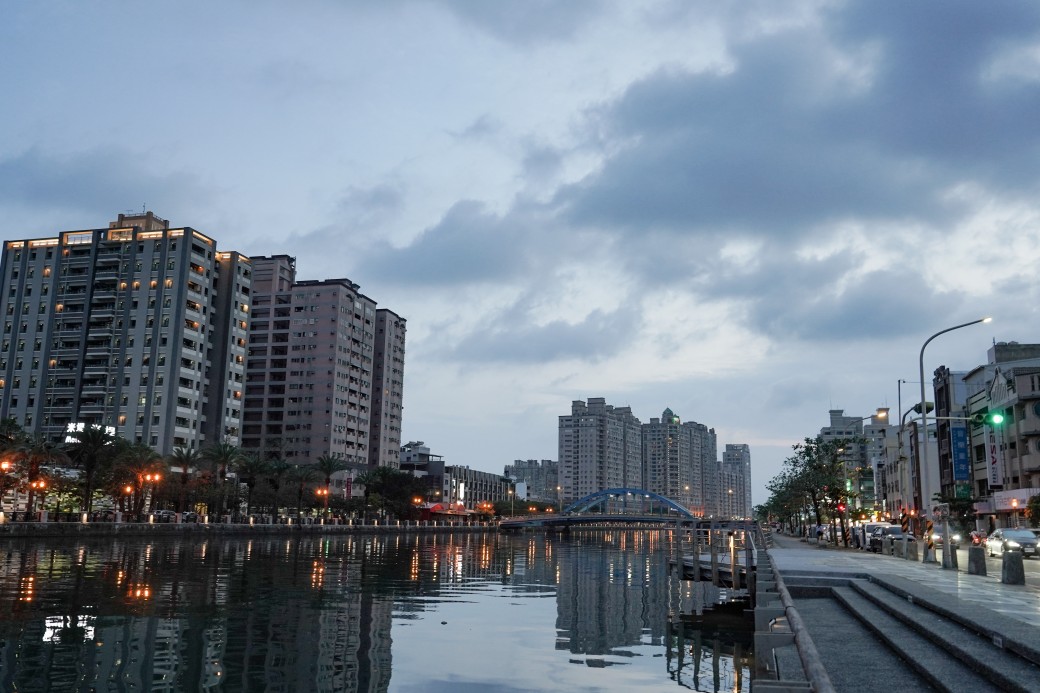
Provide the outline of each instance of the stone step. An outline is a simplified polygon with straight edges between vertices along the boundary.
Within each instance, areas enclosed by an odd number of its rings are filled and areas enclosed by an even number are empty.
[[[904,691],[916,693],[935,690],[930,683],[902,660],[889,646],[861,624],[853,615],[832,597],[796,599],[795,605],[819,654],[822,663],[836,691],[860,691],[864,692],[887,691],[893,692]]]
[[[852,589],[910,628],[940,646],[950,655],[985,675],[989,679],[1000,684],[1005,690],[1020,693],[1040,693],[1040,667],[1014,653],[997,646],[992,640],[979,633],[973,631],[874,583],[866,581],[854,581],[850,583]]]
[[[915,631],[859,593],[851,587],[838,587],[833,590],[834,598],[863,624],[886,644],[909,666],[938,690],[959,693],[964,691],[1001,693],[1006,689],[998,683],[992,681],[949,654],[943,647],[922,637]]]
[[[912,599],[913,603],[928,609],[972,631],[1029,661],[1040,666],[1040,641],[1037,637],[1036,627],[1008,617],[968,599],[962,599],[928,588],[920,583],[901,576],[891,575],[875,575],[870,577],[871,581],[905,599]]]

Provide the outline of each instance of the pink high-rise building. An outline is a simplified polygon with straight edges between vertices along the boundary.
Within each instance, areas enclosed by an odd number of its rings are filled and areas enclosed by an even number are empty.
[[[253,308],[246,371],[246,388],[242,432],[242,447],[276,454],[293,463],[310,463],[327,454],[357,465],[395,465],[399,453],[403,382],[405,320],[388,310],[377,310],[375,301],[360,293],[359,286],[348,279],[296,280],[295,258],[285,255],[253,257]]]

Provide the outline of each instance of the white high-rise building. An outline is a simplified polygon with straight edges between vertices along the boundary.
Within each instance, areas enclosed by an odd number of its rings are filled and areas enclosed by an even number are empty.
[[[0,418],[12,417],[27,430],[61,441],[69,430],[88,425],[111,427],[120,437],[148,445],[164,455],[176,447],[197,448],[223,439],[237,444],[241,420],[246,346],[251,306],[251,268],[249,259],[236,252],[219,252],[215,241],[192,228],[170,228],[169,222],[149,213],[121,215],[108,228],[60,232],[50,237],[5,241],[1,266],[3,333],[0,343]]]
[[[628,407],[615,407],[606,403],[604,398],[589,398],[588,403],[578,399],[572,403],[571,415],[559,417],[559,466],[560,484],[564,503],[576,500],[595,492],[612,488],[641,488],[643,483],[641,424]]]
[[[726,444],[723,454],[722,465],[722,473],[726,481],[724,492],[720,497],[723,504],[723,510],[720,514],[725,517],[738,518],[749,518],[752,514],[751,483],[750,467],[751,463],[750,449],[747,444]]]

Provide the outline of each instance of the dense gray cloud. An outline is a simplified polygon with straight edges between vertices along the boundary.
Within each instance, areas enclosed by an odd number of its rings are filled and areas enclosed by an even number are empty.
[[[675,68],[660,71],[631,86],[620,99],[590,114],[595,138],[619,149],[598,172],[559,193],[558,200],[573,223],[626,229],[639,233],[650,227],[685,233],[739,233],[788,236],[837,220],[917,217],[934,223],[963,212],[962,208],[940,199],[952,184],[969,179],[1002,192],[1035,190],[1040,179],[1040,128],[1033,116],[1040,111],[1040,92],[1035,81],[984,76],[999,51],[1027,39],[1036,41],[1040,24],[1036,9],[1017,4],[1001,17],[1002,8],[974,5],[961,20],[945,19],[955,30],[940,40],[921,41],[929,16],[909,5],[894,6],[879,14],[873,5],[855,3],[835,10],[824,30],[851,34],[840,48],[832,42],[837,37],[802,27],[730,46],[734,65],[732,72],[697,73]],[[842,55],[856,67],[835,68],[831,55]],[[982,14],[973,32],[956,30],[974,24],[974,14]],[[902,29],[901,20],[917,30]]]
[[[463,20],[507,43],[535,43],[564,40],[573,37],[584,25],[598,17],[604,3],[599,0],[584,0],[577,2],[570,0],[524,0],[520,2],[488,2],[484,0],[440,0],[441,4]]]
[[[116,212],[146,204],[155,209],[176,209],[205,203],[213,199],[216,192],[194,176],[165,168],[161,163],[112,148],[94,149],[60,158],[47,155],[37,148],[32,148],[19,154],[0,160],[0,202],[11,206],[41,209],[63,209],[87,219],[112,219]]]
[[[934,315],[956,315],[964,302],[964,296],[958,292],[938,293],[927,285],[917,272],[875,271],[852,280],[851,285],[839,288],[833,284],[833,274],[828,266],[832,260],[785,267],[772,274],[773,286],[764,286],[753,302],[752,323],[755,328],[768,335],[782,340],[797,339],[819,343],[891,339],[913,334]]]
[[[571,323],[556,319],[544,325],[532,323],[529,314],[515,306],[511,310],[482,325],[454,348],[445,351],[445,355],[462,362],[522,363],[531,364],[573,359],[594,363],[620,352],[627,347],[638,333],[639,319],[638,311],[630,307],[607,312],[598,310],[592,311],[582,321]]]
[[[436,225],[426,229],[411,245],[398,249],[384,243],[376,243],[365,248],[359,276],[392,276],[401,284],[445,287],[509,281],[523,274],[534,274],[538,263],[534,252],[550,241],[536,218],[518,209],[510,217],[502,218],[488,211],[481,203],[466,201],[455,204]]]

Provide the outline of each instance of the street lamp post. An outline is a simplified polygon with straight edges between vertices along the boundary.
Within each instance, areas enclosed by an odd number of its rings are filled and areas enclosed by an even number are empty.
[[[46,482],[42,478],[33,481],[29,484],[32,490],[33,500],[32,504],[29,510],[30,514],[35,512],[36,495],[42,496],[46,487]]]
[[[146,473],[144,476],[145,483],[152,486],[148,493],[148,511],[150,512],[154,511],[156,486],[160,482],[162,477],[160,473]]]
[[[558,511],[562,513],[562,487],[558,485],[556,488],[557,492],[558,500]]]
[[[6,517],[4,514],[3,504],[5,500],[7,489],[7,480],[10,467],[10,462],[4,459],[0,464],[0,523],[6,522]]]
[[[940,335],[975,324],[991,322],[990,316],[978,319],[941,330],[929,337],[922,345],[919,356],[920,402],[921,409],[922,429],[921,457],[922,461],[921,477],[922,481],[922,505],[931,503],[931,499],[925,496],[931,490],[928,454],[928,431],[927,420],[928,408],[926,402],[924,367],[924,357],[925,349],[929,343]],[[948,519],[944,521],[943,562],[943,568],[952,567],[952,563],[948,524]],[[934,555],[934,547],[929,546],[930,542],[926,541],[923,556],[923,562],[930,563],[936,562]]]
[[[507,492],[509,496],[510,502],[510,516],[513,516],[514,512],[514,491],[511,487]]]

